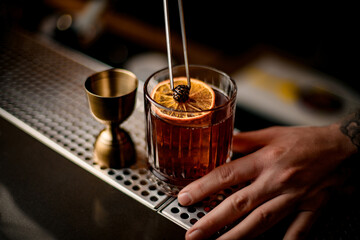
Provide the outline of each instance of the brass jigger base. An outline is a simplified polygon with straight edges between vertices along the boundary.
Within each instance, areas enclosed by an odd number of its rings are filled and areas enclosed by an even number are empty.
[[[96,163],[100,165],[100,167],[111,168],[118,169],[130,166],[136,162],[136,152],[134,146],[134,144],[129,135],[126,131],[118,127],[108,127],[101,131],[96,140],[94,144],[94,159]]]

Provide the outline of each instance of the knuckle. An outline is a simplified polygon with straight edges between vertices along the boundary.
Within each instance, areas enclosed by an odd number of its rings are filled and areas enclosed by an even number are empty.
[[[238,194],[234,194],[231,198],[228,199],[232,202],[230,202],[231,205],[233,210],[238,213],[243,213],[247,212],[248,205],[249,199],[248,199],[243,196]]]
[[[236,177],[233,168],[232,168],[228,166],[224,165],[224,166],[218,168],[218,172],[217,177],[218,175],[218,181],[222,186],[226,187],[235,183]]]
[[[264,209],[259,209],[258,212],[258,224],[263,227],[268,227],[272,222],[272,213],[270,211],[262,210]]]
[[[270,159],[279,159],[286,153],[286,149],[284,147],[280,146],[274,146],[268,150],[267,154]]]

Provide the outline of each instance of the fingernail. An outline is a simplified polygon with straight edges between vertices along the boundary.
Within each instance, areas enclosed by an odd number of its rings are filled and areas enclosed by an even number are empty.
[[[201,230],[197,229],[193,230],[195,231],[192,231],[188,234],[187,235],[186,239],[188,240],[192,240],[201,239],[202,235],[202,234]]]
[[[182,193],[178,195],[178,200],[180,204],[185,205],[189,205],[192,201],[191,197],[189,193],[185,192],[186,193]]]

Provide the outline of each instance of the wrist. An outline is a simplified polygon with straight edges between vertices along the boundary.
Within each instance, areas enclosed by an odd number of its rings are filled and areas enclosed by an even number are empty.
[[[357,111],[349,115],[343,119],[342,120],[339,124],[340,124],[340,129],[342,133],[350,139],[354,146],[356,146],[358,151],[359,151],[360,147],[360,110],[357,110]]]
[[[335,136],[336,141],[338,141],[344,151],[345,156],[348,157],[352,156],[358,153],[359,151],[359,147],[355,144],[354,143],[351,138],[352,137],[345,133],[344,132],[344,123],[342,122],[339,122],[332,124],[328,127],[330,127],[330,130]]]

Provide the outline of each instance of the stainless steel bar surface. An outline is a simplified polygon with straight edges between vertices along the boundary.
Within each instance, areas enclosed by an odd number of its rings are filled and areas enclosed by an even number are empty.
[[[83,85],[87,77],[95,72],[102,71],[111,67],[109,66],[76,52],[63,47],[46,38],[20,33],[12,33],[7,37],[0,40],[0,116],[10,121],[49,147],[102,180],[153,210],[159,213],[174,222],[187,230],[195,220],[185,218],[167,211],[167,206],[172,202],[178,202],[174,197],[168,196],[156,187],[148,178],[147,165],[147,155],[145,151],[145,123],[143,109],[142,83],[139,84],[135,110],[128,120],[121,125],[130,135],[136,147],[137,163],[130,168],[118,169],[102,168],[94,162],[92,154],[94,142],[98,133],[105,127],[93,119],[89,109]],[[197,221],[200,217],[195,217]]]
[[[142,87],[140,82],[136,108],[131,117],[122,125],[130,134],[136,146],[137,164],[129,168],[119,169],[101,168],[93,161],[92,154],[93,146],[96,136],[103,127],[90,114],[83,85],[86,78],[93,73],[110,68],[109,66],[76,52],[63,47],[46,38],[23,33],[13,32],[7,36],[1,35],[0,40],[0,116],[6,119],[50,148],[79,166],[95,176],[108,186],[113,186],[115,191],[119,190],[121,197],[126,196],[148,209],[161,219],[168,219],[175,223],[183,229],[189,228],[212,209],[237,190],[237,186],[226,189],[193,206],[187,207],[181,206],[176,198],[168,196],[160,190],[149,180],[146,166],[145,125]],[[320,219],[315,226],[310,239],[358,239],[360,226],[360,210],[355,203],[359,201],[359,194],[351,197],[337,200],[325,211],[325,216]],[[22,179],[21,172],[31,172],[34,164],[25,159],[21,159],[25,167],[12,168],[8,171],[3,163],[10,157],[0,152],[0,210],[5,200],[12,200],[8,191],[2,184],[1,180],[18,179],[21,183],[18,188],[27,188],[30,184],[32,179]],[[32,176],[37,182],[46,181],[49,177],[49,183],[61,184],[64,178],[68,177],[63,170],[73,168],[69,165],[63,169],[55,169],[56,174],[50,177],[50,172]],[[111,207],[111,204],[123,204],[126,200],[120,199],[100,206],[95,198],[94,215],[100,209],[123,211],[131,206],[123,206]],[[9,137],[1,134],[8,132],[0,128],[0,149],[4,148],[11,148],[12,143],[17,136],[24,138],[21,142],[28,142],[23,135],[19,134]],[[282,225],[266,234],[262,235],[257,239],[281,239],[285,231],[284,227]],[[25,154],[31,154],[31,150],[25,145],[11,151],[18,151],[23,158]],[[48,163],[56,165],[53,161],[58,157],[48,152],[50,158]],[[6,213],[0,211],[0,223],[6,219]],[[76,176],[70,175],[74,182],[73,191],[79,191],[76,187]],[[49,224],[53,226],[59,224],[54,217]],[[71,234],[74,239],[80,239],[75,230]],[[70,209],[79,209],[76,203],[72,203]],[[148,211],[144,216],[134,215],[138,218],[150,217]],[[46,186],[45,190],[56,192],[51,186]],[[141,239],[134,233],[130,239]],[[9,127],[1,119],[0,126]],[[135,229],[147,230],[142,225]],[[141,223],[146,225],[147,219],[142,219]],[[148,239],[160,239],[152,235]],[[76,211],[73,216],[68,217],[76,219]],[[177,239],[171,236],[163,239]],[[0,227],[0,240],[3,233]],[[87,202],[88,198],[78,200]],[[343,210],[339,206],[343,207],[350,211]],[[65,201],[66,196],[59,200]],[[25,200],[29,196],[22,196]],[[39,174],[39,170],[33,173]],[[92,189],[92,185],[86,188]],[[41,194],[41,188],[37,194]],[[148,221],[154,221],[152,217]],[[168,225],[169,229],[175,229]],[[62,230],[66,228],[59,226]]]

